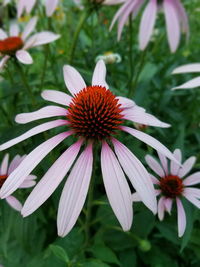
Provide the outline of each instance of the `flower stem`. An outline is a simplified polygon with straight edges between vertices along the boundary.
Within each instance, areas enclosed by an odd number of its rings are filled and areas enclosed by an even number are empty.
[[[40,90],[38,91],[41,91],[43,87],[44,83],[45,74],[46,74],[47,65],[49,54],[49,48],[48,44],[45,48],[44,63],[41,76]]]
[[[132,90],[132,82],[134,70],[133,69],[133,36],[132,31],[133,33],[132,19],[132,15],[130,15],[129,18],[129,61],[130,73],[129,88],[129,94]]]
[[[91,9],[89,9],[82,13],[82,16],[81,16],[79,21],[75,32],[73,37],[71,49],[69,55],[69,64],[72,64],[73,62],[75,52],[76,48],[79,35],[83,26],[85,22],[89,16],[91,12]]]

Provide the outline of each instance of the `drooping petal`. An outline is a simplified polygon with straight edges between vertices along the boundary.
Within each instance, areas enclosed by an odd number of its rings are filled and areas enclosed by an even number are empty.
[[[154,175],[150,174],[150,176],[152,180],[153,184],[159,185],[157,184],[161,183],[159,181]]]
[[[59,0],[46,0],[45,5],[46,9],[46,13],[48,17],[52,16],[52,15],[56,9],[56,8],[58,4]]]
[[[199,188],[187,187],[185,188],[184,189],[184,195],[187,194],[185,195],[190,195],[192,197],[200,199],[200,189]]]
[[[8,37],[7,33],[2,29],[0,27],[0,40],[5,39]]]
[[[182,155],[180,149],[176,149],[173,154],[174,156],[180,164],[177,164],[177,162],[171,161],[170,164],[170,170],[172,175],[177,175],[179,171],[182,158]]]
[[[178,218],[178,236],[181,237],[182,237],[185,231],[186,225],[186,217],[184,209],[182,203],[179,198],[176,198]]]
[[[21,188],[28,188],[33,187],[36,183],[36,181],[28,180],[30,181],[26,180],[18,187]]]
[[[189,73],[196,73],[200,72],[200,63],[195,63],[193,64],[188,64],[175,68],[172,73],[173,74]]]
[[[142,200],[138,193],[136,192],[132,194],[132,201],[135,202],[141,202]]]
[[[172,204],[173,202],[171,198],[165,198],[165,202],[164,203],[166,211],[170,214],[171,214]]]
[[[189,25],[188,17],[186,11],[184,7],[180,1],[181,0],[174,0],[174,5],[176,6],[177,12],[178,13],[181,26],[182,32],[186,33],[187,37],[188,40],[190,34]]]
[[[12,194],[23,182],[26,178],[45,156],[55,147],[71,134],[70,130],[69,132],[64,132],[57,135],[44,142],[37,147],[30,153],[29,153],[19,166],[12,172],[6,180],[2,187],[0,191],[0,198],[4,198]]]
[[[120,163],[124,171],[129,178],[133,186],[140,196],[144,204],[154,213],[156,213],[157,209],[156,196],[152,181],[148,173],[142,164],[134,155],[129,149],[117,140],[113,138],[112,140],[114,147],[116,153]]]
[[[36,135],[47,130],[67,124],[67,121],[63,120],[57,120],[53,121],[47,122],[35,127],[21,135],[1,145],[0,146],[0,151],[4,150],[18,143],[27,139],[32,136]]]
[[[135,129],[129,128],[131,127],[122,126],[121,129],[127,132],[143,142],[152,147],[156,150],[170,159],[173,160],[177,162],[176,158],[173,155],[166,147],[154,138],[147,134],[142,132]]]
[[[163,154],[158,151],[157,151],[161,164],[164,171],[167,176],[168,174],[168,163],[167,159]]]
[[[21,211],[22,207],[22,205],[19,200],[18,200],[13,196],[8,196],[6,199],[7,203],[14,209],[17,211]]]
[[[157,161],[152,157],[153,156],[147,155],[146,154],[145,159],[149,167],[158,175],[160,176],[158,177],[165,177],[165,174],[162,168],[158,162],[159,161]]]
[[[179,17],[177,13],[176,7],[173,2],[174,1],[168,0],[167,0],[163,2],[163,4],[164,10],[166,23],[168,39],[169,44],[171,52],[175,52],[178,46],[180,39],[180,32],[181,34],[179,22]]]
[[[107,196],[109,200],[111,206],[116,216],[124,231],[128,231],[131,227],[133,216],[131,193],[129,186],[127,182],[124,174],[115,155],[106,142],[104,142],[102,146],[101,157],[101,165],[104,184]]]
[[[49,169],[43,177],[35,187],[27,199],[23,207],[22,212],[21,212],[24,217],[29,215],[32,213],[42,205],[51,195],[56,189],[59,185],[71,167],[79,152],[82,142],[83,141],[79,141],[69,147],[55,162]]]
[[[48,118],[58,116],[66,116],[67,112],[67,110],[61,107],[57,106],[47,106],[33,112],[25,113],[18,114],[15,118],[15,120],[17,123],[24,124],[40,119]]]
[[[82,153],[75,164],[67,180],[62,193],[59,204],[57,220],[58,235],[63,237],[63,236],[67,235],[74,225],[75,224],[84,204],[88,190],[91,177],[93,160],[92,145],[90,143]]]
[[[37,17],[33,17],[33,19],[32,17],[26,26],[23,32],[21,37],[22,37],[23,40],[27,40],[26,39],[33,31],[34,30],[37,23]]]
[[[197,78],[192,79],[189,81],[179,86],[172,88],[172,90],[181,89],[191,89],[195,88],[200,87],[200,77],[195,77]]]
[[[159,201],[158,202],[158,217],[161,222],[164,218],[165,207],[164,202],[165,204],[165,198],[164,197],[160,197]]]
[[[0,175],[6,175],[8,170],[9,156],[8,152],[4,157],[1,164],[0,171]]]
[[[183,196],[185,196],[185,198],[198,208],[200,209],[200,200],[195,197],[192,195],[191,194],[189,191],[188,193],[186,189],[184,193],[183,191]]]
[[[18,0],[17,5],[17,16],[18,18],[21,17],[22,14],[26,5],[25,1],[27,0]],[[34,1],[32,0],[31,0],[29,1]]]
[[[93,73],[92,81],[92,85],[95,86],[95,85],[104,87],[108,88],[108,86],[106,82],[106,68],[105,64],[103,60],[99,60],[96,65]]]
[[[69,65],[65,65],[63,68],[64,79],[66,86],[72,95],[74,95],[76,94],[83,89],[86,88],[86,85],[82,77],[77,70]]]
[[[11,56],[4,56],[0,61],[0,70],[2,70],[4,66],[10,57]]]
[[[184,179],[183,182],[184,185],[189,186],[194,185],[200,183],[200,172],[195,172],[197,173],[194,173]]]
[[[144,50],[148,44],[150,40],[154,27],[156,19],[157,9],[157,0],[150,0],[145,9],[143,13],[140,25],[139,34],[139,45],[141,50]]]
[[[188,173],[189,173],[192,168],[194,165],[196,161],[196,157],[193,156],[189,158],[182,164],[182,166],[179,170],[178,175],[179,177],[183,177]]]
[[[65,93],[60,91],[54,90],[44,90],[41,95],[43,99],[59,104],[66,106],[70,106],[69,105],[72,100],[72,97]]]
[[[7,170],[8,176],[17,166],[18,168],[18,166],[21,162],[21,157],[18,155],[16,155],[13,159],[9,165],[8,172]]]
[[[122,108],[131,108],[135,106],[136,105],[134,101],[128,98],[120,96],[115,97],[119,100],[118,103],[121,104]]]
[[[37,0],[27,0],[29,1],[25,0],[25,8],[27,13],[30,13],[35,5],[36,1]]]
[[[33,60],[30,54],[28,54],[30,53],[24,50],[18,50],[15,55],[16,57],[21,63],[26,64],[32,64],[33,62]]]
[[[12,23],[10,24],[9,35],[12,36],[18,36],[19,34],[19,27],[17,23]]]
[[[27,42],[29,45],[26,44],[25,48],[26,47],[34,47],[46,44],[53,42],[59,38],[60,38],[60,35],[58,34],[56,34],[52,32],[46,31],[42,31],[44,32],[40,32],[35,34],[28,39]]]

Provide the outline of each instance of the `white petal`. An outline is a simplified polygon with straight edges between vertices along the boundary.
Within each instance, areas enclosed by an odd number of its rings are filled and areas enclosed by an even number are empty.
[[[29,215],[32,213],[42,205],[50,196],[56,189],[59,185],[71,167],[79,152],[82,142],[83,141],[79,141],[69,147],[55,162],[49,169],[43,177],[35,187],[27,199],[23,207],[22,212],[21,212],[24,217]]]
[[[52,15],[56,9],[56,8],[58,4],[59,0],[46,0],[45,5],[46,9],[46,13],[48,17],[52,16]]]
[[[186,217],[184,209],[181,201],[177,198],[176,199],[177,206],[178,220],[178,236],[181,237],[182,237],[185,231],[186,225]]]
[[[124,171],[129,178],[133,186],[140,196],[143,202],[153,213],[157,213],[157,209],[156,196],[152,181],[148,173],[142,164],[133,154],[128,148],[121,143],[115,139],[112,139],[112,140],[114,147],[116,153],[120,163]]]
[[[193,185],[200,183],[200,172],[195,172],[197,173],[194,173],[187,177],[183,180],[183,184],[188,186]]]
[[[200,87],[200,77],[196,77],[198,78],[195,78],[185,83],[180,86],[179,86],[172,88],[172,90],[181,89],[191,89],[195,88]]]
[[[60,38],[60,35],[56,34],[52,32],[46,31],[42,31],[44,32],[37,33],[30,37],[27,41],[25,45],[30,47],[35,47],[41,45],[47,44],[53,42],[59,38]],[[27,43],[33,44],[31,45],[27,45]]]
[[[133,216],[132,206],[131,193],[129,186],[127,182],[124,174],[115,155],[106,142],[104,142],[102,146],[101,157],[101,165],[104,184],[107,196],[109,200],[111,206],[114,212],[124,231],[128,231],[131,227]]]
[[[161,164],[166,175],[168,175],[168,163],[167,159],[163,154],[158,151],[157,151]]]
[[[190,194],[192,193],[188,193],[186,190],[183,194],[188,201],[189,201],[198,208],[200,209],[200,200],[196,198],[192,195]]]
[[[54,102],[58,104],[64,105],[65,106],[69,106],[70,102],[71,104],[72,98],[72,97],[65,93],[60,91],[52,90],[44,90],[41,95],[43,99],[44,99],[48,101]]]
[[[200,63],[195,63],[193,64],[189,64],[178,67],[173,70],[172,74],[188,73],[195,73],[200,72]]]
[[[6,39],[8,36],[6,32],[2,29],[0,27],[0,40]]]
[[[19,199],[18,201],[15,197],[11,196],[8,196],[6,199],[7,203],[14,209],[18,211],[20,211],[22,207],[22,205],[19,201]]]
[[[27,51],[23,50],[18,50],[15,55],[16,55],[16,57],[21,63],[26,64],[32,64],[33,62],[33,60],[31,56]]]
[[[86,197],[88,190],[91,177],[93,160],[92,147],[90,143],[82,153],[75,164],[69,176],[62,192],[59,204],[57,220],[58,235],[63,237],[68,234],[76,222],[79,215],[83,207]]]
[[[32,17],[26,26],[22,34],[22,39],[25,40],[32,32],[34,30],[37,23],[37,17],[33,17],[33,19]]]
[[[66,86],[72,95],[78,94],[77,93],[87,87],[82,77],[77,70],[69,65],[65,65],[63,68],[64,79]]]
[[[119,96],[115,97],[119,100],[118,103],[121,104],[122,108],[131,108],[135,106],[136,105],[134,101],[125,97]]]
[[[18,167],[22,160],[21,161],[21,157],[23,159],[23,157],[18,156],[20,155],[16,155],[13,159],[9,165],[9,167],[7,173],[9,174],[17,167]]]
[[[9,156],[8,152],[4,157],[2,161],[0,171],[0,175],[6,175],[8,171]]]
[[[92,81],[92,85],[94,86],[96,85],[108,88],[108,86],[105,79],[106,77],[106,68],[105,64],[103,60],[99,60],[96,65],[93,73]]]
[[[0,198],[4,198],[12,194],[23,182],[26,178],[32,171],[49,152],[71,134],[71,132],[65,132],[57,135],[53,137],[41,144],[37,147],[29,154],[26,157],[22,162],[9,176],[6,180],[2,187],[0,191]]]
[[[9,31],[10,36],[14,36],[15,37],[19,35],[19,27],[17,23],[11,23]]]
[[[179,171],[181,163],[182,157],[182,155],[180,149],[176,149],[173,154],[174,156],[180,164],[177,164],[177,162],[173,161],[170,162],[170,170],[172,175],[177,175]]]
[[[146,155],[145,158],[146,161],[149,167],[158,175],[162,178],[163,177],[165,177],[165,174],[162,168],[158,162],[151,156],[150,155]]]
[[[166,211],[170,214],[171,214],[172,204],[173,203],[172,199],[168,198],[166,198],[164,203]]]
[[[11,56],[5,56],[1,59],[0,64],[0,71],[1,71],[6,63],[10,57]]]
[[[183,177],[191,170],[194,165],[196,161],[196,157],[193,156],[189,158],[183,163],[181,168],[179,169],[178,176]]]
[[[161,197],[158,202],[158,217],[161,222],[164,218],[165,207],[164,202],[165,204],[165,198],[163,197]]]

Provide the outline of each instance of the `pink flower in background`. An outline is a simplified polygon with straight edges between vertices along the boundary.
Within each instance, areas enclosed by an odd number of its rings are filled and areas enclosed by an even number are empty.
[[[26,64],[32,64],[33,62],[32,58],[28,51],[27,50],[33,47],[50,43],[58,39],[61,36],[48,31],[39,32],[31,36],[30,35],[35,28],[37,22],[37,18],[33,17],[28,23],[25,28],[23,32],[21,32],[17,23],[11,23],[8,35],[3,29],[0,28],[0,55],[4,57],[0,60],[0,70],[3,68],[8,59],[12,57],[16,57],[21,63]]]
[[[18,17],[21,17],[24,11],[28,13],[28,14],[31,13],[32,10],[36,3],[36,0],[18,0],[17,9],[17,13]],[[48,17],[52,16],[52,15],[56,9],[57,5],[58,7],[59,0],[45,0],[45,4],[46,14]]]
[[[156,149],[171,159],[175,159],[170,151],[153,137],[139,131],[123,125],[126,120],[152,126],[165,127],[169,127],[169,125],[160,121],[152,115],[148,114],[144,109],[138,106],[131,100],[124,97],[116,96],[109,90],[105,79],[106,75],[106,67],[102,60],[97,63],[93,74],[91,86],[87,86],[79,73],[72,67],[68,65],[63,67],[65,83],[72,96],[60,91],[50,90],[43,91],[42,96],[45,100],[50,101],[65,107],[50,105],[33,112],[20,114],[16,116],[16,122],[24,124],[40,119],[62,116],[65,118],[43,123],[35,127],[18,137],[1,145],[0,150],[6,149],[30,137],[53,128],[62,127],[61,132],[38,146],[31,152],[14,172],[7,179],[0,192],[0,197],[4,198],[14,192],[35,167],[39,164],[46,155],[68,137],[72,135],[78,140],[68,148],[55,162],[49,169],[33,190],[26,201],[22,210],[22,215],[27,216],[32,213],[46,201],[55,190],[64,178],[74,163],[63,190],[59,204],[57,223],[58,225],[58,234],[63,237],[72,229],[80,213],[85,201],[89,186],[93,167],[93,147],[96,147],[98,141],[101,145],[101,165],[104,184],[107,195],[111,206],[118,220],[125,231],[130,229],[132,222],[132,202],[130,189],[125,177],[125,173],[145,204],[155,214],[157,210],[156,197],[150,176],[142,164],[126,146],[113,137],[119,131],[123,131],[128,133]],[[114,151],[110,147],[114,146]],[[82,152],[80,152],[82,146]]]
[[[10,155],[6,154],[3,159],[1,163],[0,170],[0,189],[4,183],[9,175],[16,169],[26,156],[22,156],[16,155],[9,165],[9,156]],[[14,209],[18,211],[21,211],[22,207],[22,205],[14,196],[10,195],[5,198],[5,199],[10,206]],[[28,175],[24,180],[22,184],[18,187],[21,188],[28,188],[34,186],[36,182],[35,183],[36,176],[32,175]]]
[[[189,73],[200,73],[200,63],[196,63],[192,64],[189,64],[181,66],[173,70],[172,74]],[[200,76],[199,76],[179,86],[173,88],[172,90],[181,89],[191,89],[195,88],[200,87]]]
[[[149,166],[157,175],[160,178],[158,179],[152,175],[151,176],[152,180],[156,188],[157,193],[160,197],[158,203],[158,216],[160,220],[163,220],[165,211],[166,211],[170,214],[171,212],[173,201],[175,201],[177,206],[178,226],[178,234],[180,238],[184,234],[186,226],[186,217],[184,209],[181,201],[182,197],[184,197],[193,204],[200,209],[200,189],[194,187],[192,186],[200,183],[200,172],[196,172],[192,174],[188,175],[195,163],[196,159],[195,157],[190,157],[181,166],[172,160],[168,168],[168,162],[166,158],[158,152],[159,159],[161,164],[151,156],[149,155],[146,156],[146,161]],[[176,159],[181,163],[182,159],[182,155],[180,150],[176,149],[173,154]],[[133,193],[133,201],[140,201],[140,198],[137,193]]]
[[[147,46],[149,42],[152,35],[156,19],[156,14],[161,10],[164,10],[167,32],[168,40],[171,52],[175,52],[179,44],[180,40],[181,31],[189,35],[189,28],[187,15],[185,10],[180,0],[163,0],[159,1],[155,0],[149,0],[147,5],[145,8],[141,19],[139,33],[139,45],[141,50],[144,50]],[[118,40],[120,40],[123,28],[129,17],[131,15],[134,20],[145,1],[143,0],[126,0],[124,4],[120,8],[116,14],[112,22],[111,29],[118,19]]]

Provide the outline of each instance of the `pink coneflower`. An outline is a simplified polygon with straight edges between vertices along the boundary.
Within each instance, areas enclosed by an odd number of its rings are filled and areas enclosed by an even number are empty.
[[[189,64],[181,66],[173,70],[172,74],[189,73],[196,73],[200,72],[200,63],[195,63],[193,64]],[[179,86],[173,88],[172,90],[181,89],[190,89],[200,87],[200,76],[195,78],[194,78],[187,82]]]
[[[26,156],[22,156],[16,155],[9,165],[9,156],[10,155],[6,154],[3,159],[0,168],[0,189],[5,182],[10,174],[16,169]],[[10,195],[5,198],[5,199],[10,206],[14,209],[18,211],[21,211],[22,207],[22,205],[14,196]],[[32,175],[28,175],[24,180],[22,184],[18,187],[21,188],[27,188],[31,187],[35,185],[35,182],[36,176]]]
[[[35,28],[37,22],[37,18],[33,17],[28,23],[22,33],[20,32],[19,27],[17,23],[11,23],[8,35],[4,30],[0,28],[0,55],[4,57],[2,59],[0,62],[0,68],[1,70],[9,58],[14,57],[16,57],[21,63],[26,64],[32,64],[33,62],[32,58],[27,49],[41,45],[47,44],[52,42],[58,39],[61,36],[48,31],[39,32],[31,36],[30,35]]]
[[[104,184],[109,201],[112,208],[123,229],[126,230],[130,229],[132,221],[132,207],[131,192],[125,177],[125,173],[135,189],[141,197],[145,205],[155,213],[157,209],[155,193],[152,182],[148,173],[142,164],[126,146],[113,137],[119,130],[127,132],[156,149],[171,159],[174,159],[172,153],[164,146],[154,138],[144,133],[123,125],[126,120],[154,126],[169,127],[169,125],[160,121],[156,118],[148,113],[142,108],[136,105],[133,101],[123,97],[116,97],[109,89],[105,80],[106,72],[106,67],[102,60],[97,63],[93,74],[91,86],[87,86],[79,73],[72,67],[68,65],[64,66],[64,77],[65,83],[72,96],[60,91],[50,90],[45,90],[42,94],[43,99],[65,106],[47,106],[34,112],[16,115],[16,122],[21,123],[26,123],[40,119],[58,116],[64,116],[64,119],[59,119],[41,124],[37,126],[20,136],[0,146],[0,150],[6,149],[28,138],[37,134],[56,127],[63,126],[62,132],[53,137],[41,144],[31,152],[15,171],[11,174],[3,186],[0,192],[0,196],[3,198],[15,191],[29,173],[39,164],[42,159],[60,143],[73,134],[77,141],[66,150],[55,162],[36,186],[26,201],[22,211],[22,216],[27,216],[33,212],[48,199],[61,182],[78,156],[64,187],[59,204],[58,215],[58,234],[63,237],[71,230],[77,219],[84,204],[88,190],[93,166],[93,147],[96,147],[97,143],[101,143],[101,165]],[[83,151],[79,154],[81,147],[83,147]],[[114,146],[114,153],[111,147]]]
[[[147,46],[150,40],[154,27],[156,19],[156,16],[159,11],[163,9],[165,16],[166,25],[167,29],[168,40],[171,52],[175,52],[179,44],[180,39],[181,31],[185,33],[189,34],[189,28],[187,15],[183,6],[180,0],[163,0],[159,1],[155,0],[149,0],[147,5],[143,13],[141,20],[139,32],[139,45],[141,50],[144,50]],[[114,24],[117,20],[119,21],[118,26],[118,40],[120,40],[122,31],[124,26],[127,21],[129,16],[132,15],[133,20],[137,15],[145,1],[143,0],[126,0],[125,2],[118,11],[115,16],[112,22],[111,27],[112,28]]]
[[[170,163],[170,167],[168,167],[168,163],[166,158],[158,152],[159,157],[161,165],[151,156],[149,155],[146,156],[146,161],[148,165],[157,175],[160,178],[158,179],[152,175],[151,176],[152,180],[157,189],[157,195],[161,195],[158,202],[158,216],[160,220],[164,220],[164,212],[166,211],[170,214],[171,212],[173,201],[175,201],[177,206],[178,224],[178,234],[180,238],[184,234],[186,226],[186,217],[184,209],[181,201],[182,197],[184,197],[193,204],[200,209],[200,189],[195,188],[190,186],[200,183],[200,172],[196,172],[187,176],[186,176],[190,171],[194,165],[196,160],[193,156],[189,158],[180,166],[176,162],[172,161]],[[181,163],[182,159],[182,155],[180,149],[176,149],[174,152],[174,157]],[[134,202],[139,200],[138,194],[136,192],[133,196]]]
[[[17,6],[17,13],[18,17],[22,17],[21,16],[24,11],[28,13],[28,14],[31,13],[31,12],[35,5],[37,1],[35,0],[19,0]],[[59,0],[45,0],[45,4],[46,14],[48,17],[52,16],[54,12],[55,11],[57,6],[58,6]]]

